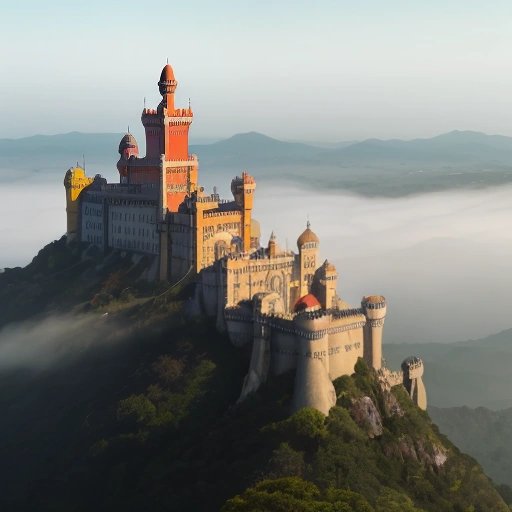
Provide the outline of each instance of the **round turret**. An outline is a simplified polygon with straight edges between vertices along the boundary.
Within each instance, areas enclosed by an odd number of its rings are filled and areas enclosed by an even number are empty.
[[[410,380],[422,377],[424,372],[424,368],[422,359],[416,356],[412,356],[407,358],[402,362],[401,367],[405,377]]]
[[[132,134],[128,133],[123,136],[120,142],[118,150],[119,154],[126,157],[128,153],[128,159],[132,155],[138,155],[138,146],[137,142],[135,138]]]
[[[138,146],[137,142],[135,138],[132,134],[128,133],[123,136],[120,142],[118,150],[120,155],[120,159],[117,163],[117,168],[121,176],[122,180],[126,180],[128,175],[128,161],[132,156],[137,157],[139,153],[138,150]]]
[[[319,244],[319,239],[317,235],[310,229],[310,224],[308,220],[306,230],[298,237],[297,241],[297,245],[299,249],[306,245],[307,244]]]
[[[364,311],[367,318],[371,320],[378,320],[383,319],[386,315],[387,307],[386,298],[380,295],[371,295],[363,297],[361,302],[361,306]]]
[[[159,90],[161,95],[170,94],[174,93],[177,86],[177,82],[175,78],[173,70],[170,64],[166,64],[161,72],[160,79],[158,83]]]
[[[403,384],[410,396],[412,400],[420,409],[425,410],[427,409],[427,396],[425,387],[422,378],[424,371],[424,365],[422,359],[415,356],[406,358],[403,362],[401,366],[403,374]]]

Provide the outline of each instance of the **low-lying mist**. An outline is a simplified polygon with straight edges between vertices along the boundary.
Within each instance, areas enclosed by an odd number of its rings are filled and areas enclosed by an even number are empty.
[[[118,326],[114,325],[108,317],[80,314],[82,315],[50,315],[39,319],[9,324],[0,330],[0,370],[13,369],[44,370],[55,364],[70,362],[84,354],[88,349],[103,347],[114,342],[119,338]]]
[[[339,272],[338,290],[341,296],[357,306],[363,294],[385,294],[389,304],[385,330],[385,342],[454,341],[481,337],[512,327],[512,320],[508,308],[512,279],[512,232],[511,187],[420,195],[396,199],[368,198],[339,193],[325,194],[284,185],[257,185],[254,216],[260,221],[262,228],[262,245],[266,244],[271,230],[275,231],[281,245],[296,250],[296,239],[304,228],[308,217],[321,242],[321,256],[333,261]],[[0,267],[26,265],[42,246],[65,233],[65,202],[62,180],[56,180],[31,187],[15,183],[2,185],[0,195]]]
[[[40,182],[33,179],[26,181],[14,183],[1,183],[0,188],[0,269],[7,267],[24,266],[28,264],[41,248],[52,240],[59,238],[66,233],[65,192],[62,176],[53,176]]]

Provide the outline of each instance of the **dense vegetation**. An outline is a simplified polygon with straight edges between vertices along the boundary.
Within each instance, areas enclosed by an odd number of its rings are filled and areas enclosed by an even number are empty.
[[[0,373],[0,455],[4,476],[0,483],[0,506],[1,510],[76,511],[103,510],[300,511],[502,511],[509,510],[475,461],[462,454],[441,435],[426,414],[415,408],[401,387],[383,393],[372,371],[360,360],[352,377],[343,377],[334,382],[339,402],[326,419],[313,409],[303,409],[290,417],[288,408],[293,384],[292,373],[271,380],[264,388],[240,405],[236,403],[247,364],[248,353],[237,350],[204,319],[188,316],[190,288],[186,283],[176,288],[154,289],[138,280],[145,264],[114,252],[104,258],[58,241],[44,249],[29,267],[0,274],[1,323],[14,319],[19,321],[0,332],[0,357],[16,329],[23,331],[27,318],[33,323],[28,337],[19,336],[19,342],[29,343],[40,331],[35,316],[41,323],[72,314],[85,329],[73,330],[73,336],[55,332],[45,347],[61,354],[43,365],[26,353],[10,366],[3,366]],[[371,401],[373,414],[364,411]]]

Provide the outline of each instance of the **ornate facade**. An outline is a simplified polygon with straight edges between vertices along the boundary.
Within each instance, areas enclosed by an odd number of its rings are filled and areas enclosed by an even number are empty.
[[[308,225],[297,241],[298,252],[283,250],[273,233],[266,247],[261,247],[259,225],[252,217],[256,181],[246,171],[233,179],[231,185],[233,199],[223,200],[215,193],[208,195],[198,183],[198,158],[189,154],[188,135],[193,116],[192,108],[176,108],[174,98],[177,82],[171,67],[168,63],[162,71],[158,85],[162,100],[156,109],[144,109],[141,117],[146,137],[146,156],[140,157],[137,142],[132,134],[125,134],[119,145],[119,183],[108,183],[100,175],[90,179],[80,167],[69,169],[64,180],[67,204],[67,236],[106,250],[114,249],[148,255],[152,263],[152,276],[175,283],[189,273],[197,275],[196,302],[203,313],[215,319],[219,329],[226,330],[233,344],[251,346],[250,367],[242,388],[241,399],[253,392],[271,376],[294,370],[295,374],[294,408],[313,407],[326,414],[337,401],[332,381],[342,375],[351,375],[358,358],[364,358],[389,385],[390,380],[402,379],[418,405],[426,408],[426,396],[417,359],[405,360],[403,373],[392,373],[382,367],[382,334],[387,305],[384,297],[377,295],[364,296],[359,308],[350,307],[337,293],[338,274],[335,267],[327,261],[319,265],[319,238]]]

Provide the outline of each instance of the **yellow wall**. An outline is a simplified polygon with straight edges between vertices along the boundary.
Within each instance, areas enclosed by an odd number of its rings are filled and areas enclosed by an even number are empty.
[[[78,202],[77,200],[82,190],[93,182],[94,179],[86,176],[84,168],[79,167],[75,167],[69,169],[66,173],[64,181],[64,185],[66,190],[66,201],[67,223],[67,234],[69,240],[76,236],[78,225]]]

